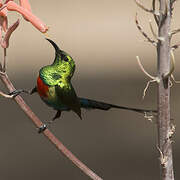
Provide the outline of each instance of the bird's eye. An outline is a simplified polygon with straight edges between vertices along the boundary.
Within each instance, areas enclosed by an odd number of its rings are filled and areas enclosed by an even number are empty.
[[[66,57],[68,56],[64,56],[63,60],[66,62],[68,62],[70,60]]]

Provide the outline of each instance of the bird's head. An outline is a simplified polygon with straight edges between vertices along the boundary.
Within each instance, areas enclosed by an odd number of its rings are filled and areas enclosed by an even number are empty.
[[[56,71],[57,71],[59,75],[60,74],[62,78],[69,79],[73,76],[75,69],[75,63],[72,57],[67,53],[59,48],[55,42],[49,39],[45,39],[48,41],[49,41],[54,48],[55,50],[55,57],[54,62],[50,66],[55,69],[53,70]]]

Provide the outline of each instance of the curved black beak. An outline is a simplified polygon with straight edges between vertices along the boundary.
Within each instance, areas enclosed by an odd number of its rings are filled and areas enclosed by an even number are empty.
[[[55,42],[50,39],[46,38],[44,38],[48,41],[49,41],[54,48],[56,53],[57,54],[61,52],[60,48],[59,48]]]

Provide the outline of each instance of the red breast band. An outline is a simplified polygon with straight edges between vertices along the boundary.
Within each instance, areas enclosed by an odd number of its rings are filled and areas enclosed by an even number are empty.
[[[37,90],[40,96],[45,97],[47,97],[47,93],[49,88],[48,86],[44,84],[40,77],[38,77],[37,80]]]

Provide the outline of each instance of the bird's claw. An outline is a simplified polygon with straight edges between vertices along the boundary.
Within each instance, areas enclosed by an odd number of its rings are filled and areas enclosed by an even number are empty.
[[[31,95],[36,92],[37,92],[37,87],[35,87],[28,93]]]
[[[44,124],[42,125],[38,128],[38,132],[39,134],[43,132],[47,129],[47,126],[48,125]]]
[[[14,98],[18,95],[22,93],[23,92],[27,93],[27,91],[22,89],[18,89],[20,90],[15,90],[9,93],[8,95],[12,96]]]

